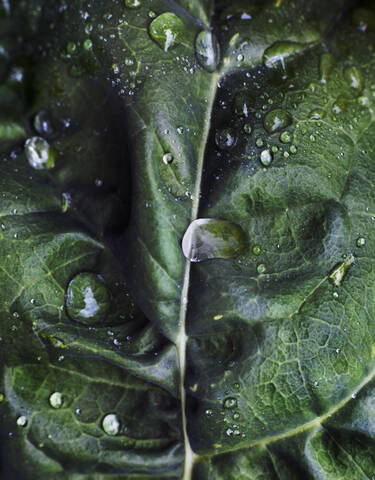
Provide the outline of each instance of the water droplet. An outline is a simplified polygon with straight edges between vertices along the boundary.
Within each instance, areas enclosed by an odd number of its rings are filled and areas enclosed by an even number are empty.
[[[336,64],[336,60],[334,56],[329,53],[325,53],[321,55],[320,60],[320,73],[321,83],[325,84],[327,81]]]
[[[257,268],[258,273],[261,274],[265,273],[266,269],[265,265],[263,264],[259,264]]]
[[[228,436],[232,436],[233,434],[233,430],[230,428],[229,427],[226,431],[226,435]]]
[[[236,411],[233,415],[233,419],[236,420],[238,420],[240,418],[240,414],[237,412]]]
[[[365,246],[366,241],[364,237],[359,237],[357,240],[357,247],[361,247]]]
[[[47,136],[53,134],[54,130],[51,118],[49,113],[45,110],[41,110],[35,115],[33,123],[34,128],[38,134]]]
[[[353,13],[352,19],[353,25],[360,29],[362,32],[369,31],[375,31],[375,14],[372,10],[365,8],[357,8]]]
[[[275,109],[267,114],[264,120],[264,126],[268,133],[272,134],[286,128],[292,124],[293,120],[292,115],[288,112],[284,110],[279,109]]]
[[[216,144],[219,148],[223,150],[232,148],[236,144],[237,140],[237,136],[235,130],[231,128],[226,128],[216,132],[215,139]]]
[[[62,198],[61,209],[62,213],[66,213],[69,209],[71,205],[71,195],[68,193],[64,192],[63,194],[62,192]]]
[[[67,289],[66,298],[66,306],[67,312],[71,319],[80,322],[87,324],[94,324],[103,320],[106,316],[110,307],[110,296],[107,288],[101,277],[95,274],[87,272],[76,275],[70,282]]]
[[[239,383],[235,383],[233,386],[234,389],[239,390],[240,388],[240,384]]]
[[[336,300],[339,296],[338,292],[333,292],[333,294],[332,294],[335,299],[336,297]]]
[[[77,51],[78,50],[77,45],[75,42],[69,42],[66,47],[67,52],[71,55],[75,54]]]
[[[118,434],[120,430],[120,423],[116,414],[108,414],[103,418],[102,425],[104,431],[107,435],[114,436]]]
[[[364,78],[362,73],[357,67],[353,66],[345,71],[345,78],[348,83],[350,87],[350,88],[359,93],[364,89]]]
[[[238,62],[242,62],[244,59],[244,55],[242,54],[238,54],[237,59]]]
[[[31,137],[26,141],[24,149],[26,157],[30,165],[34,168],[38,170],[50,168],[54,167],[54,160],[55,156],[53,151],[47,141],[40,137]]]
[[[261,247],[258,245],[254,245],[252,250],[254,254],[258,256],[259,255],[261,254]]]
[[[58,409],[62,407],[63,403],[63,396],[61,392],[54,392],[50,395],[49,400],[49,402],[52,407],[56,409]]]
[[[208,219],[198,219],[192,222],[186,231],[182,243],[182,249],[185,256],[193,262],[199,262],[210,259],[219,258],[232,258],[240,254],[244,247],[244,232],[238,225],[224,220]]]
[[[283,143],[290,143],[292,140],[292,136],[290,132],[286,131],[280,135],[280,141]]]
[[[171,12],[167,12],[160,15],[153,20],[150,25],[149,30],[151,38],[166,52],[180,44],[182,40],[184,31],[184,24],[178,16]]]
[[[314,120],[320,120],[324,118],[326,114],[327,113],[323,110],[319,108],[312,110],[309,114],[309,119]]]
[[[141,1],[139,0],[125,0],[125,7],[132,9],[136,9],[141,7]]]
[[[232,409],[237,408],[238,404],[237,399],[233,397],[228,397],[224,400],[223,405],[223,407],[226,409]]]
[[[247,134],[251,134],[252,132],[252,128],[250,124],[245,124],[243,128],[244,132]]]
[[[341,264],[334,268],[334,269],[330,275],[329,274],[329,279],[331,283],[333,283],[336,287],[340,286],[350,267],[353,265],[354,261],[354,257],[351,253]]]
[[[269,150],[264,150],[261,152],[260,159],[261,163],[265,166],[267,167],[268,166],[272,163],[273,157],[272,152]]]
[[[216,70],[220,60],[220,49],[218,41],[216,37],[212,32],[203,30],[204,31],[199,32],[195,40],[195,51],[197,59],[199,63],[203,68],[209,72],[213,72]]]
[[[0,403],[4,401],[5,399],[5,395],[1,393],[0,394]]]
[[[183,134],[184,132],[184,128],[182,127],[178,127],[177,130],[178,134]]]
[[[164,164],[166,164],[167,165],[172,163],[174,159],[173,155],[172,154],[168,152],[163,155],[163,160]]]
[[[83,43],[83,47],[86,51],[90,51],[92,49],[93,45],[92,40],[90,39],[86,39]]]
[[[291,145],[290,149],[290,153],[295,154],[297,153],[297,147],[295,145]]]
[[[315,142],[316,140],[315,136],[312,134],[311,134],[309,138],[310,142]]]
[[[18,426],[23,427],[25,427],[27,424],[27,418],[25,416],[21,416],[19,417],[18,417],[16,422]]]
[[[284,71],[285,69],[285,60],[289,57],[297,54],[304,48],[303,44],[295,42],[276,42],[265,50],[263,57],[263,62],[268,68],[277,67],[280,63]]]
[[[208,416],[212,416],[213,414],[213,410],[211,409],[206,409],[205,414]]]
[[[258,138],[256,141],[256,146],[260,148],[263,147],[264,143],[262,138]]]

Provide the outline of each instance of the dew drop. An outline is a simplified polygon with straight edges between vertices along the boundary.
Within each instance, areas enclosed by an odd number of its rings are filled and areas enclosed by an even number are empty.
[[[359,93],[364,89],[364,78],[362,73],[357,67],[353,66],[345,71],[345,78],[350,87],[350,88]]]
[[[38,170],[52,168],[54,165],[54,159],[55,155],[48,142],[40,137],[31,137],[26,141],[24,149],[25,149],[25,154],[30,166]]]
[[[288,143],[290,143],[292,140],[292,136],[290,132],[286,131],[280,135],[280,141],[285,144]]]
[[[68,193],[65,192],[63,193],[62,194],[61,209],[62,213],[66,213],[69,209],[71,206],[71,195]]]
[[[255,256],[256,254],[257,256],[261,254],[261,247],[258,245],[254,245],[252,250]]]
[[[254,104],[255,102],[253,97],[252,97],[248,94],[241,92],[236,95],[234,99],[233,106],[234,114],[248,118],[251,112],[254,111]]]
[[[193,262],[199,262],[210,259],[219,258],[233,258],[240,254],[244,247],[244,232],[239,226],[233,223],[223,220],[205,218],[199,219],[192,222],[186,231],[182,243],[182,249],[185,256]]]
[[[83,46],[84,50],[89,51],[92,49],[93,45],[92,41],[91,39],[87,39],[83,42]]]
[[[290,153],[295,154],[297,153],[297,147],[295,145],[291,145],[290,149]]]
[[[226,128],[216,132],[215,139],[216,144],[219,148],[223,150],[232,148],[236,144],[237,140],[237,136],[235,130],[231,128]]]
[[[257,268],[257,272],[260,274],[261,274],[265,273],[266,269],[266,268],[264,264],[259,264]]]
[[[124,5],[125,3],[125,7],[132,9],[136,9],[141,7],[141,1],[139,0],[125,0]]]
[[[258,138],[256,141],[256,146],[259,148],[263,147],[264,143],[262,138]]]
[[[93,273],[88,272],[78,274],[69,282],[65,298],[67,312],[70,318],[73,320],[87,324],[94,324],[105,319],[110,307],[110,296],[107,288],[104,282],[100,276]]]
[[[51,118],[49,113],[45,110],[41,110],[36,114],[34,118],[33,125],[35,130],[38,134],[47,136],[51,135],[54,131],[54,130]]]
[[[327,113],[323,110],[318,108],[313,110],[309,113],[309,119],[314,120],[320,120],[324,118],[326,114]]]
[[[104,431],[107,435],[114,436],[118,434],[120,430],[120,423],[116,414],[108,414],[103,418],[102,425]]]
[[[272,163],[273,157],[272,152],[269,150],[264,150],[261,152],[260,159],[261,163],[265,166],[267,167]]]
[[[320,63],[319,67],[320,71],[320,75],[321,83],[326,84],[328,79],[336,64],[336,60],[334,56],[329,53],[325,53],[321,55],[320,59]]]
[[[233,409],[238,407],[238,403],[236,398],[232,397],[228,397],[224,400],[223,405],[223,407],[226,409]]]
[[[359,237],[357,240],[357,247],[361,247],[365,246],[366,241],[364,237]]]
[[[208,416],[212,416],[213,414],[213,410],[211,409],[206,409],[205,414]]]
[[[150,35],[153,40],[166,52],[180,44],[182,40],[184,31],[184,24],[178,16],[170,12],[166,12],[156,17],[151,23],[149,29]]]
[[[173,155],[170,153],[168,152],[163,155],[163,160],[164,164],[166,164],[167,165],[172,163],[174,159]]]
[[[0,403],[4,402],[5,398],[5,395],[2,393],[0,393]]]
[[[240,414],[237,412],[236,411],[233,415],[233,419],[236,420],[238,420],[240,418]]]
[[[21,416],[19,417],[18,417],[16,421],[17,425],[21,427],[25,427],[27,424],[27,418],[25,416]]]
[[[288,112],[284,110],[279,109],[275,109],[267,114],[264,120],[264,126],[268,133],[272,134],[277,132],[291,125],[293,121],[292,115]]]
[[[196,57],[199,63],[203,68],[209,72],[214,72],[217,68],[220,61],[220,49],[219,44],[217,38],[213,33],[209,31],[204,30],[199,32],[195,40],[195,51]]]
[[[62,407],[63,403],[63,396],[61,392],[54,392],[50,395],[49,400],[49,402],[52,407],[56,409],[58,409]]]
[[[252,132],[252,128],[250,124],[245,124],[243,128],[244,132],[247,134],[251,134]]]

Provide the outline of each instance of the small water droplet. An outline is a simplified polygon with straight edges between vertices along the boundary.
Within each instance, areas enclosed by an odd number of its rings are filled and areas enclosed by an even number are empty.
[[[257,272],[260,274],[261,274],[265,273],[266,269],[266,268],[264,264],[259,264],[257,268]]]
[[[238,225],[224,220],[212,219],[197,219],[191,223],[184,235],[182,243],[182,249],[185,256],[193,262],[199,262],[210,259],[219,258],[232,258],[240,254],[244,247],[244,232]]]
[[[195,40],[195,51],[197,59],[199,63],[203,68],[209,72],[214,72],[217,68],[218,64],[220,60],[220,50],[218,41],[214,33],[204,30],[199,32]]]
[[[3,403],[5,399],[5,395],[2,393],[0,393],[0,404],[2,401]]]
[[[236,420],[238,420],[240,418],[240,414],[237,412],[236,411],[233,415],[233,419]]]
[[[139,0],[125,0],[124,5],[125,3],[125,7],[132,9],[136,9],[141,7],[141,1]]]
[[[319,108],[315,109],[313,109],[309,114],[309,119],[314,120],[319,120],[323,119],[326,115],[326,112],[323,110]]]
[[[231,128],[225,128],[223,129],[218,131],[215,136],[215,140],[216,144],[219,148],[223,150],[232,148],[236,144],[237,140],[237,136],[235,130]]]
[[[250,124],[245,124],[243,128],[244,132],[247,134],[251,134],[252,132],[252,128]]]
[[[233,397],[228,397],[224,400],[223,405],[223,407],[226,409],[232,409],[237,408],[238,404],[237,399]]]
[[[333,292],[333,294],[332,294],[335,299],[336,297],[336,300],[339,296],[338,292]]]
[[[284,110],[279,109],[275,109],[267,114],[264,120],[264,126],[268,133],[272,134],[277,132],[291,125],[293,121],[292,115],[288,112]]]
[[[361,247],[365,246],[366,241],[364,237],[359,237],[357,240],[357,247]]]
[[[349,85],[351,89],[352,89],[358,93],[362,92],[364,88],[364,83],[365,83],[363,74],[362,73],[357,67],[353,66],[345,71],[345,78]]]
[[[315,142],[316,140],[315,136],[312,134],[311,134],[309,138],[310,142]]]
[[[295,145],[291,145],[290,149],[290,153],[295,154],[297,153],[297,147]]]
[[[41,110],[35,115],[33,124],[35,129],[38,134],[47,136],[53,134],[54,130],[51,118],[49,113],[45,110]]]
[[[262,138],[258,138],[256,141],[256,146],[259,148],[263,147],[264,143]]]
[[[208,416],[212,416],[213,414],[213,410],[211,409],[206,409],[205,414]]]
[[[320,73],[321,83],[326,84],[328,80],[329,76],[333,70],[336,64],[336,60],[334,56],[329,53],[325,53],[321,55],[320,60]]]
[[[287,144],[285,143],[290,143],[292,140],[292,136],[290,132],[286,131],[280,135],[280,140],[281,142]]]
[[[49,402],[52,407],[56,409],[58,409],[62,407],[63,403],[63,396],[61,392],[54,392],[50,395],[49,400]]]
[[[375,31],[375,12],[367,8],[358,8],[354,10],[352,18],[353,25],[363,32],[368,31]]]
[[[62,194],[61,209],[62,213],[66,213],[69,209],[71,206],[71,195],[68,193],[65,192],[63,193]]]
[[[177,130],[178,134],[180,134],[180,135],[184,133],[184,128],[182,127],[178,127]]]
[[[184,24],[178,16],[170,12],[166,12],[156,17],[151,23],[149,29],[150,35],[153,40],[166,52],[179,45],[182,40],[184,31]]]
[[[110,307],[110,296],[107,288],[102,278],[94,273],[87,272],[76,275],[69,283],[65,297],[67,313],[71,319],[80,322],[87,324],[94,324],[105,319]]]
[[[120,423],[116,414],[108,414],[103,418],[102,425],[104,431],[107,435],[114,436],[118,434],[120,430]]]
[[[172,154],[168,152],[163,155],[163,163],[167,165],[172,163],[174,159],[173,155]]]
[[[267,167],[272,163],[273,157],[272,153],[269,149],[261,151],[260,160],[263,165]]]
[[[257,256],[261,254],[261,247],[258,245],[254,245],[252,250],[255,256],[256,254]]]
[[[26,141],[24,149],[26,157],[30,165],[34,168],[38,170],[52,168],[54,165],[54,160],[55,156],[53,151],[47,141],[40,137],[31,137]]]
[[[23,427],[25,427],[27,424],[27,418],[25,416],[21,416],[19,417],[18,417],[16,422],[18,426]]]

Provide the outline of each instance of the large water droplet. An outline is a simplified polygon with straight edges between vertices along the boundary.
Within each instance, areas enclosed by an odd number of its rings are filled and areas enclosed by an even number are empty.
[[[19,417],[18,417],[16,422],[18,426],[23,427],[25,427],[27,424],[27,418],[25,416],[21,416]]]
[[[118,434],[120,429],[120,423],[116,414],[108,414],[103,418],[102,425],[103,429],[106,434],[112,436],[114,436]]]
[[[97,275],[88,272],[76,275],[70,282],[67,289],[66,298],[66,306],[67,312],[71,319],[80,322],[87,324],[94,324],[103,320],[106,316],[110,307],[110,296],[107,288],[102,279]]]
[[[197,36],[195,40],[195,51],[197,59],[200,65],[206,70],[210,72],[214,72],[216,70],[220,60],[220,49],[218,41],[216,37],[212,32],[203,30]]]
[[[295,42],[276,42],[266,49],[263,56],[263,61],[266,66],[270,68],[277,66],[280,64],[285,71],[285,61],[287,57],[297,54],[305,47],[303,44]]]
[[[271,151],[267,149],[268,150],[263,150],[260,155],[260,160],[263,165],[267,167],[272,163],[273,157],[272,153]]]
[[[216,144],[219,148],[223,150],[232,148],[236,144],[237,140],[237,135],[235,130],[231,128],[225,128],[223,129],[218,131],[215,136],[215,140]]]
[[[334,56],[329,53],[325,53],[321,55],[320,60],[320,74],[321,82],[325,84],[327,81],[330,74],[334,68],[336,64],[336,60]]]
[[[208,259],[221,258],[232,258],[240,254],[244,247],[244,232],[239,226],[233,223],[223,220],[211,219],[207,218],[205,219],[198,219],[192,222],[188,228],[183,238],[182,247],[184,255],[193,262],[200,262]]]
[[[34,128],[38,134],[48,136],[52,134],[54,130],[52,122],[50,115],[47,111],[43,110],[41,110],[35,115],[33,125],[34,123]]]
[[[50,405],[54,408],[57,409],[61,408],[63,404],[63,396],[61,392],[55,392],[50,395],[49,400]]]
[[[172,12],[167,12],[160,15],[153,20],[150,25],[149,30],[151,36],[154,41],[166,52],[170,49],[178,45],[182,41],[184,29],[184,25],[180,18]]]
[[[238,405],[237,400],[236,398],[232,397],[228,397],[224,400],[223,405],[223,407],[226,409],[232,409],[237,408]]]
[[[352,89],[358,93],[362,92],[362,91],[364,87],[364,78],[362,73],[357,67],[353,66],[345,71],[345,78],[349,85],[351,89]]]
[[[54,153],[47,141],[40,137],[32,137],[27,140],[25,144],[25,154],[30,165],[34,168],[38,170],[52,168],[54,165]]]
[[[264,126],[268,133],[272,134],[286,128],[292,124],[293,120],[292,116],[289,112],[280,109],[276,109],[269,112],[266,116],[264,120]]]

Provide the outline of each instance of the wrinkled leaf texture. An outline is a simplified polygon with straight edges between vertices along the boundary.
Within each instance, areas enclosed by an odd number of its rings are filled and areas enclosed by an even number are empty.
[[[123,1],[0,1],[0,7],[0,293],[0,424],[4,449],[1,478],[50,479],[72,480],[167,479],[201,480],[372,479],[375,471],[375,302],[375,9],[372,1],[330,0],[233,0],[142,0],[137,8],[128,8]],[[245,247],[237,256],[192,263],[183,256],[181,242],[188,225],[198,217],[232,221],[244,231]],[[64,301],[68,282],[81,271],[101,274],[112,297],[106,319],[91,327],[69,318]],[[34,170],[28,163],[23,150],[25,139],[37,135],[35,117],[41,111],[47,111],[52,125],[42,134],[57,154],[52,170]],[[149,27],[156,15],[173,13],[184,23],[176,44],[165,51],[150,37]],[[194,50],[195,37],[203,30],[214,32],[220,44],[220,60],[215,73],[203,69]],[[290,113],[289,138],[264,127],[266,115],[276,109]],[[116,436],[105,434],[101,422],[108,413],[116,413],[122,427]],[[215,134],[228,127],[237,140],[230,149],[217,148]],[[63,394],[62,408],[52,408],[48,400],[54,391]],[[273,153],[272,165],[264,167],[258,159],[265,148]],[[61,206],[63,193],[71,195],[72,204],[65,213]],[[342,265],[344,277],[330,283],[330,275]],[[16,425],[20,415],[28,420],[24,427]],[[166,152],[174,156],[171,163],[162,162]]]

